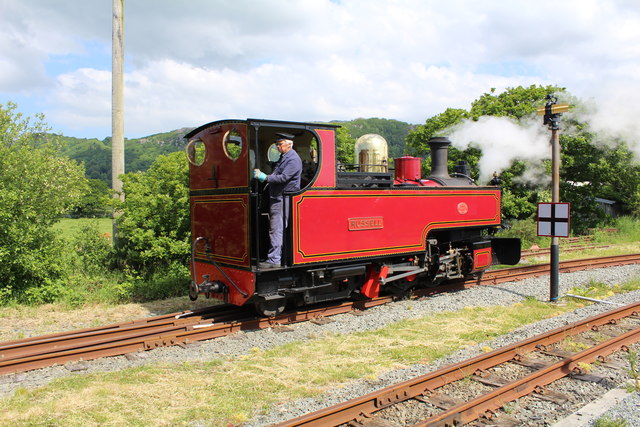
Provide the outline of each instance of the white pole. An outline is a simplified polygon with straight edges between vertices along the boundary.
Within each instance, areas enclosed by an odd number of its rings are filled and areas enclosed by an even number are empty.
[[[114,197],[124,200],[124,195],[122,192],[122,182],[119,175],[124,174],[124,105],[123,84],[124,62],[124,0],[113,0],[112,41],[112,187],[115,193]],[[113,225],[114,229],[113,238],[116,239],[116,224],[115,219],[118,213],[114,211],[114,220]]]

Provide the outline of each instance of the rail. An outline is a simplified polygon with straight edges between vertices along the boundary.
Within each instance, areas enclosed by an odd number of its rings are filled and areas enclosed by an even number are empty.
[[[328,304],[319,304],[300,311],[290,311],[271,318],[258,318],[250,310],[227,305],[216,306],[194,311],[175,313],[124,323],[28,338],[0,343],[0,376],[80,360],[87,360],[148,350],[159,347],[176,345],[185,346],[197,341],[217,338],[239,331],[261,329],[311,320],[385,304],[393,300],[393,296],[384,296],[364,301],[351,301]],[[482,277],[472,280],[453,282],[443,286],[418,290],[413,293],[413,297],[423,297],[449,290],[481,285],[490,285],[548,274],[550,265],[542,264],[486,272]],[[565,272],[591,268],[640,263],[640,253],[622,256],[567,261],[560,263],[560,271]]]
[[[562,327],[534,337],[438,370],[319,411],[304,415],[277,425],[280,426],[310,426],[314,425],[333,426],[361,421],[366,418],[372,418],[374,413],[400,402],[415,398],[425,402],[441,387],[485,371],[498,365],[521,358],[526,354],[559,342],[569,337],[609,324],[618,322],[621,318],[633,316],[637,317],[640,309],[640,301],[632,304]],[[454,406],[415,425],[424,426],[450,426],[468,423],[482,416],[488,415],[508,402],[541,389],[546,385],[573,372],[583,363],[589,363],[640,340],[640,324],[634,329],[579,353],[573,354],[554,364],[533,371],[530,375],[497,388],[472,400]]]

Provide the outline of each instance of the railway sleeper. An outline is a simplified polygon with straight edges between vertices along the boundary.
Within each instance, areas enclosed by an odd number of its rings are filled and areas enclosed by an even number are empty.
[[[150,340],[144,341],[143,345],[145,350],[150,350],[155,348],[172,346],[177,345],[183,346],[187,344],[186,340],[178,338],[175,335],[171,337],[161,337],[157,339]]]
[[[537,387],[531,395],[539,399],[553,402],[559,405],[561,405],[571,400],[572,396],[568,395],[568,394],[552,390],[545,387]]]

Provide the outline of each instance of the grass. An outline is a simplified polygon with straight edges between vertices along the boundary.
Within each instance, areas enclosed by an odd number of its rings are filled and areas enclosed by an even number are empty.
[[[587,285],[573,288],[567,293],[596,299],[605,299],[617,293],[622,293],[634,291],[640,289],[640,279],[634,279],[621,284],[610,286],[601,282],[590,281]]]
[[[111,236],[113,230],[112,219],[110,218],[61,218],[59,222],[54,225],[54,229],[60,232],[64,238],[70,238],[76,232],[85,226],[94,225],[98,230],[102,234]]]
[[[638,352],[631,349],[629,349],[627,356],[630,366],[628,370],[627,370],[632,380],[631,384],[627,387],[627,391],[632,392],[640,392],[640,360]]]
[[[180,297],[140,304],[87,304],[82,307],[70,310],[67,304],[50,304],[35,306],[18,305],[7,307],[0,307],[0,342],[70,330],[89,328],[114,323],[118,323],[142,318],[150,316],[188,310],[201,307],[211,306],[215,301],[203,298],[195,302],[191,302],[187,297]]]
[[[619,244],[632,243],[637,243],[640,239],[640,221],[637,219],[629,217],[621,217],[616,219],[612,227],[618,231],[614,233],[610,233],[601,230],[594,232],[594,242],[601,243]]]
[[[439,313],[428,317],[401,321],[377,330],[344,335],[330,335],[303,342],[294,342],[267,350],[255,348],[247,354],[235,357],[222,357],[208,362],[152,365],[109,373],[97,373],[61,378],[44,387],[32,390],[20,389],[13,396],[0,399],[1,425],[90,425],[103,424],[126,425],[159,425],[190,424],[220,426],[242,423],[273,406],[296,398],[317,396],[325,390],[338,387],[353,379],[376,379],[385,371],[419,363],[428,364],[459,349],[500,336],[516,328],[584,306],[582,301],[560,305],[542,302],[530,297],[509,307],[467,307],[459,311]],[[592,283],[581,289],[590,296],[609,292],[602,284]],[[623,292],[640,288],[640,280],[609,288],[613,292]],[[493,350],[485,345],[483,351]]]
[[[629,425],[626,420],[619,418],[614,419],[607,416],[602,417],[597,419],[594,423],[594,427],[625,427]]]
[[[272,406],[292,399],[315,396],[329,388],[337,387],[350,380],[360,378],[376,379],[383,371],[418,363],[429,363],[464,347],[498,336],[523,325],[573,309],[571,305],[563,307],[530,299],[510,307],[469,307],[459,311],[442,313],[425,318],[402,321],[379,330],[346,335],[334,335],[306,342],[291,343],[265,351],[255,349],[247,355],[204,363],[185,363],[177,365],[156,365],[109,373],[100,373],[63,378],[36,390],[22,390],[10,398],[0,400],[0,409],[3,413],[2,425],[21,425],[45,424],[50,425],[121,424],[134,425],[191,423],[220,426],[241,423]]]

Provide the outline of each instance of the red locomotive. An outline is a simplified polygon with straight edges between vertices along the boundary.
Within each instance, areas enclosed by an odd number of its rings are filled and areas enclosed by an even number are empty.
[[[259,313],[270,316],[280,313],[288,303],[302,305],[349,297],[372,298],[383,292],[401,293],[417,286],[433,286],[447,279],[457,279],[479,274],[493,263],[516,264],[520,258],[520,239],[500,239],[492,235],[501,228],[501,190],[495,186],[476,187],[465,168],[450,176],[447,170],[447,154],[450,143],[446,138],[433,138],[430,142],[432,157],[432,174],[424,180],[420,176],[420,158],[404,157],[395,160],[395,174],[388,172],[385,162],[371,172],[361,164],[359,170],[350,171],[336,160],[334,125],[248,119],[215,121],[187,133],[187,154],[190,164],[190,202],[192,229],[192,279],[190,297],[195,300],[200,293],[236,305],[253,304]],[[289,213],[283,239],[282,264],[279,268],[261,269],[260,261],[265,259],[269,245],[269,201],[264,184],[252,178],[255,167],[267,172],[279,158],[274,142],[276,135],[284,132],[294,136],[294,148],[302,161],[301,190],[283,196],[289,199]]]

